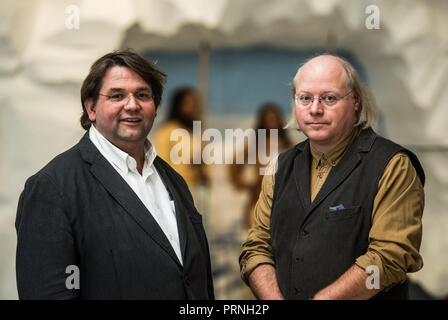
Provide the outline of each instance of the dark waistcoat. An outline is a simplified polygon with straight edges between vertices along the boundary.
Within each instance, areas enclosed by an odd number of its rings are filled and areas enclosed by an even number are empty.
[[[280,154],[275,179],[274,193],[271,214],[271,238],[276,264],[277,277],[280,289],[286,299],[309,299],[316,293],[336,280],[355,263],[356,258],[366,253],[368,246],[368,237],[371,226],[371,218],[374,199],[377,193],[379,181],[390,159],[398,152],[404,152],[409,156],[423,184],[425,179],[422,167],[414,154],[391,141],[378,136],[370,128],[361,131],[338,164],[332,169],[325,182],[312,203],[310,199],[310,175],[311,157],[309,139]],[[407,286],[406,281],[380,293],[374,298],[381,299],[407,299]]]

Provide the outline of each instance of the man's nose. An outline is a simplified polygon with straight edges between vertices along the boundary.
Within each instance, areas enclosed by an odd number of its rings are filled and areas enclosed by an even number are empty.
[[[319,102],[319,98],[314,98],[314,99],[309,109],[310,114],[322,114],[324,111],[324,107],[320,101]]]
[[[139,107],[138,103],[136,99],[133,94],[129,94],[128,100],[125,105],[125,109],[128,110],[137,110]]]

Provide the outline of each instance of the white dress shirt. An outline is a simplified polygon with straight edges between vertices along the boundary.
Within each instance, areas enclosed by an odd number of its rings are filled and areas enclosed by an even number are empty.
[[[179,260],[182,265],[182,260],[174,203],[169,194],[154,165],[153,162],[157,155],[155,148],[147,139],[145,142],[145,160],[143,165],[142,174],[137,171],[135,159],[115,146],[110,142],[92,125],[89,130],[89,137],[92,142],[98,149],[103,156],[110,162],[113,167],[124,179],[140,199],[156,221],[170,242]]]

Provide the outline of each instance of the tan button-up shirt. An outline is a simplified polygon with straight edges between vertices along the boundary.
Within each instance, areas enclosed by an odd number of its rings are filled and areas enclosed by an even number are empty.
[[[394,284],[404,282],[406,278],[406,273],[419,271],[423,265],[423,261],[419,251],[422,235],[422,217],[424,206],[424,190],[419,178],[408,156],[403,153],[397,153],[388,163],[379,182],[378,191],[374,199],[372,214],[372,225],[369,235],[369,245],[366,253],[356,258],[355,264],[364,270],[370,265],[375,265],[379,268],[381,286],[386,288]],[[255,208],[255,218],[253,227],[249,231],[248,237],[243,245],[240,257],[240,267],[242,279],[247,283],[249,274],[260,264],[270,264],[275,266],[275,258],[272,251],[269,226],[275,180],[275,174],[264,176],[260,195]],[[313,201],[333,167],[340,161],[347,150],[360,131],[357,127],[351,135],[326,154],[319,152],[310,144],[312,158],[310,178],[311,201]],[[277,158],[270,163],[271,168],[275,167]]]

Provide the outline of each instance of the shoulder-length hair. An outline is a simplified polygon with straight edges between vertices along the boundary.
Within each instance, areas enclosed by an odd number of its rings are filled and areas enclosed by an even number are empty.
[[[359,98],[359,106],[356,112],[356,121],[354,126],[360,126],[362,129],[370,127],[375,124],[377,113],[377,108],[375,100],[373,96],[367,88],[363,85],[355,68],[346,60],[338,56],[330,54],[323,54],[323,55],[335,57],[342,63],[347,75],[347,90],[354,90],[351,94]],[[296,84],[300,74],[300,72],[304,64],[314,58],[314,57],[305,62],[301,65],[291,83],[292,111],[292,116],[285,128],[301,130],[299,127],[296,119],[294,110],[295,106],[295,93]]]

